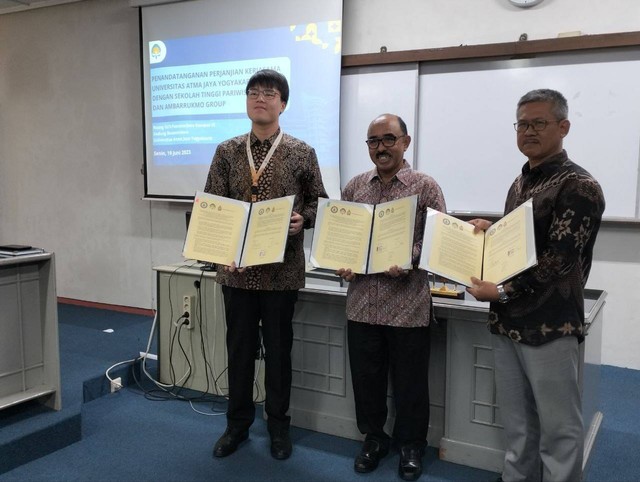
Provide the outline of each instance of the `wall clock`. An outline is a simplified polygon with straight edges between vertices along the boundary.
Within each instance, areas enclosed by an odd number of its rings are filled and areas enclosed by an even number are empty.
[[[541,3],[544,0],[509,0],[510,3],[515,6],[525,8],[533,6]]]

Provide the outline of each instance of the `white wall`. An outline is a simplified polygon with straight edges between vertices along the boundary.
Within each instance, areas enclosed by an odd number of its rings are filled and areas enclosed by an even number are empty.
[[[42,246],[56,252],[58,296],[76,299],[147,308],[155,306],[153,266],[179,261],[185,227],[184,215],[188,204],[143,201],[142,157],[143,153],[137,10],[128,7],[128,0],[87,0],[75,3],[0,16],[0,241]],[[384,45],[391,51],[516,41],[525,31],[531,40],[554,37],[560,32],[581,30],[586,35],[640,30],[640,3],[636,0],[547,0],[532,9],[517,9],[504,0],[401,0],[391,3],[381,0],[345,0],[343,47],[344,54],[375,53]],[[640,369],[640,330],[636,326],[640,304],[636,288],[640,285],[640,226],[602,228],[589,287],[607,290],[603,350],[603,363]]]
[[[131,306],[149,307],[152,299],[150,264],[151,235],[148,203],[140,200],[143,186],[140,171],[143,160],[138,27],[137,12],[127,7],[127,1],[99,1],[93,0],[0,16],[0,240],[41,246],[56,253],[58,296]]]
[[[517,41],[522,33],[527,33],[529,40],[535,40],[555,37],[560,33],[580,31],[584,34],[599,34],[640,30],[640,3],[634,0],[612,0],[608,1],[586,0],[545,0],[537,6],[526,9],[515,7],[506,0],[400,0],[393,2],[385,0],[344,0],[343,55],[379,52],[382,45],[391,51],[509,42]]]

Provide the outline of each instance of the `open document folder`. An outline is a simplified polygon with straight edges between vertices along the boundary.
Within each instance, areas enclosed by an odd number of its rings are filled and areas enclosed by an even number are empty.
[[[259,265],[279,262],[283,261],[295,195],[254,203],[250,203],[200,192],[196,192],[183,252],[184,258],[193,259],[230,266],[233,261],[239,267]]]
[[[321,268],[333,270],[344,268],[350,269],[355,273],[367,274],[383,272],[396,265],[404,269],[411,269],[417,195],[407,197],[375,205],[329,199],[319,198],[318,207],[310,258],[310,262],[313,268]]]
[[[485,232],[474,233],[474,226],[456,218],[429,208],[427,214],[421,257],[419,267],[466,286],[471,286],[471,276],[499,284],[528,269],[537,263],[533,217],[533,206],[531,198],[513,211],[495,223]]]

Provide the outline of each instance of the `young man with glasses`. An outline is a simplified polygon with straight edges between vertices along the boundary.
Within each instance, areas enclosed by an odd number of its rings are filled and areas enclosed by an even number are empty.
[[[303,142],[285,133],[280,129],[279,118],[287,104],[289,96],[288,82],[282,74],[272,70],[260,70],[250,78],[246,87],[246,110],[251,122],[251,131],[223,142],[217,147],[205,185],[205,192],[234,199],[253,202],[294,195],[295,199],[283,264],[279,263],[238,269],[235,265],[218,267],[216,281],[221,284],[225,306],[227,333],[229,399],[227,413],[227,429],[214,446],[213,456],[226,457],[236,451],[241,442],[247,439],[249,429],[255,418],[253,395],[255,360],[261,333],[264,350],[267,427],[271,440],[270,455],[279,460],[288,458],[292,451],[289,429],[290,419],[288,415],[291,385],[291,351],[293,338],[292,319],[298,291],[305,283],[304,229],[314,227],[318,197],[327,197],[323,184],[315,150]]]
[[[376,204],[418,194],[418,202],[413,243],[413,268],[408,270],[392,265],[384,274],[356,275],[349,269],[338,269],[337,274],[349,282],[347,299],[348,343],[358,429],[365,437],[361,450],[354,463],[354,471],[361,473],[372,472],[388,453],[392,439],[400,452],[398,471],[403,480],[416,480],[422,474],[422,458],[426,444],[429,421],[429,402],[428,371],[430,348],[430,325],[433,315],[427,272],[417,268],[420,256],[425,219],[428,206],[441,212],[446,210],[444,198],[440,188],[433,178],[413,170],[403,157],[411,142],[405,122],[397,115],[385,114],[373,120],[369,127],[366,141],[369,155],[376,168],[352,178],[343,190],[341,199],[359,203]],[[387,420],[387,390],[389,372],[391,376],[396,415],[391,438],[383,428]]]
[[[584,435],[578,374],[579,344],[584,341],[584,289],[591,267],[593,250],[605,205],[601,186],[587,171],[571,161],[563,147],[563,140],[570,130],[567,101],[561,93],[546,88],[526,93],[518,102],[516,127],[518,148],[528,159],[509,191],[505,206],[505,215],[532,197],[538,265],[499,286],[472,278],[474,285],[466,290],[480,301],[490,301],[489,327],[491,332],[494,352],[496,393],[506,440],[504,467],[500,481],[581,481]],[[471,221],[478,229],[487,230],[492,222],[477,219]]]

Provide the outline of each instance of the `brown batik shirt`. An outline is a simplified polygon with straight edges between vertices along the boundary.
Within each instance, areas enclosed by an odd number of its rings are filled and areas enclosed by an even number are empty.
[[[418,198],[414,235],[413,256],[414,267],[407,274],[394,278],[384,274],[357,275],[349,284],[347,302],[347,318],[353,321],[399,327],[420,327],[429,325],[432,311],[430,289],[426,271],[416,268],[420,257],[427,207],[446,213],[444,197],[441,189],[434,179],[425,174],[412,170],[405,160],[404,165],[388,184],[384,184],[378,176],[377,169],[355,176],[345,187],[342,192],[342,200],[371,204],[377,204],[417,194]]]
[[[224,271],[220,266],[216,278],[220,284],[238,288],[268,290],[295,290],[304,287],[305,281],[304,229],[313,228],[315,222],[318,197],[327,197],[323,184],[315,150],[305,143],[285,133],[258,182],[257,202],[291,195],[295,195],[293,211],[302,215],[304,219],[303,230],[297,234],[288,238],[283,263],[279,263],[250,267],[244,273]],[[205,192],[247,202],[251,202],[251,173],[246,151],[247,134],[222,142],[217,148],[211,164],[205,187]],[[280,131],[279,130],[262,143],[252,132],[250,142],[256,170],[259,168]]]

